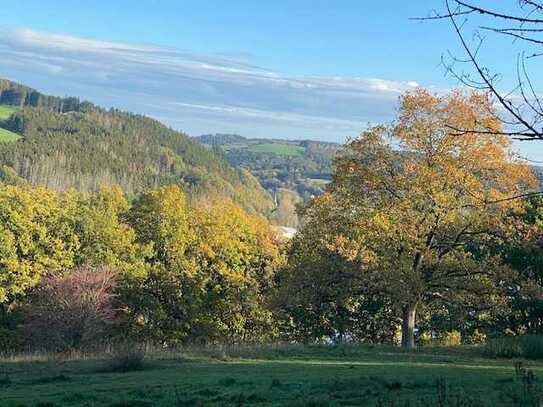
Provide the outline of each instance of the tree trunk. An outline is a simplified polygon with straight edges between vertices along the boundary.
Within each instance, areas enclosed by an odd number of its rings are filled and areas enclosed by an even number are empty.
[[[402,348],[407,349],[414,349],[415,345],[414,336],[415,323],[416,311],[416,305],[409,304],[402,307],[402,337],[401,344]]]

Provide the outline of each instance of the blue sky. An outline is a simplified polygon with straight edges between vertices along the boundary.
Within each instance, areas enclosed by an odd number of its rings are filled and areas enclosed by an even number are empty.
[[[95,0],[91,2],[60,0],[27,0],[3,6],[0,15],[9,26],[31,28],[37,30],[119,42],[147,43],[204,53],[226,53],[243,58],[248,58],[260,65],[272,69],[300,75],[345,76],[380,76],[408,80],[423,73],[420,66],[436,80],[443,75],[433,69],[439,62],[439,55],[443,50],[439,42],[429,42],[428,28],[406,20],[411,16],[423,15],[436,6],[436,0],[396,1],[387,2],[391,7],[375,2],[355,0],[324,1],[320,0],[288,0],[268,2],[243,1],[131,0]],[[398,72],[390,61],[392,53],[402,60],[402,71]],[[435,24],[431,31],[439,29]]]
[[[333,1],[313,0],[267,1],[95,0],[88,2],[73,0],[26,0],[22,2],[9,2],[0,8],[0,76],[23,82],[48,93],[80,96],[107,107],[111,106],[148,114],[192,135],[217,132],[234,132],[250,137],[309,138],[333,141],[342,141],[359,133],[367,124],[390,121],[394,117],[399,93],[420,85],[442,92],[458,85],[440,67],[441,56],[449,50],[458,52],[456,39],[447,24],[409,21],[409,17],[426,15],[443,4],[440,0],[393,1],[383,2],[344,0]],[[502,69],[506,86],[511,73],[501,54],[494,53],[492,38],[484,55],[486,61]],[[522,147],[524,152],[536,160],[543,148],[532,145]]]

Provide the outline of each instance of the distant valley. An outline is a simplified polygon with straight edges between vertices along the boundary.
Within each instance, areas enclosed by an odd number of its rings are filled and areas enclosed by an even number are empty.
[[[27,183],[61,191],[72,188],[82,191],[94,191],[102,185],[119,184],[129,197],[146,189],[174,183],[182,186],[192,201],[229,198],[249,211],[263,215],[276,225],[297,229],[300,221],[296,213],[297,207],[323,192],[331,177],[334,158],[341,144],[318,141],[246,138],[235,134],[211,134],[193,137],[171,129],[153,119],[144,116],[111,109],[107,110],[73,97],[60,98],[46,95],[23,85],[0,79],[0,181],[14,184]],[[543,181],[543,168],[535,166],[534,170],[539,179]]]
[[[204,135],[192,138],[181,132],[175,131],[148,117],[112,109],[107,110],[74,97],[63,98],[45,95],[32,88],[0,78],[0,182],[15,184],[28,183],[60,191],[72,188],[81,191],[94,191],[102,185],[119,184],[129,197],[146,189],[173,183],[181,185],[192,201],[229,198],[249,211],[261,214],[277,225],[289,228],[298,228],[297,206],[322,193],[331,178],[333,157],[341,146],[334,143],[305,140],[253,139],[231,134]]]
[[[278,224],[291,227],[298,227],[299,220],[296,214],[296,206],[323,192],[326,185],[331,179],[333,157],[341,146],[340,144],[306,140],[252,139],[232,134],[213,134],[194,138],[225,158],[229,164],[249,170],[260,182],[265,189],[273,196],[275,207],[271,215],[271,220]]]

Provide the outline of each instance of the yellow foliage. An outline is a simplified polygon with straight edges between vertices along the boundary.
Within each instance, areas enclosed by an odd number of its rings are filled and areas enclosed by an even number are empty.
[[[454,346],[460,346],[462,342],[461,334],[459,331],[453,330],[454,331],[447,332],[442,335],[440,339],[440,344],[443,346],[453,347]]]
[[[506,221],[506,213],[522,210],[522,204],[515,197],[537,186],[535,177],[527,163],[515,157],[509,139],[502,134],[499,120],[488,95],[456,91],[442,97],[421,89],[402,95],[399,117],[392,125],[373,127],[347,144],[336,160],[335,173],[326,193],[313,201],[304,211],[304,225],[297,239],[297,247],[303,247],[303,241],[314,242],[313,236],[318,236],[322,246],[343,256],[350,261],[358,261],[360,277],[392,298],[398,306],[416,308],[418,304],[435,299],[450,299],[463,295],[477,296],[491,286],[491,275],[500,267],[495,258],[475,259],[468,248],[470,244],[499,235],[505,237],[514,229]],[[308,242],[308,251],[314,250]]]
[[[74,256],[79,247],[79,242],[76,235],[70,226],[69,206],[55,193],[41,188],[33,188],[26,186],[16,186],[2,185],[0,189],[0,302],[5,301],[9,295],[21,294],[28,288],[36,284],[46,270],[57,270],[72,266],[74,262]]]

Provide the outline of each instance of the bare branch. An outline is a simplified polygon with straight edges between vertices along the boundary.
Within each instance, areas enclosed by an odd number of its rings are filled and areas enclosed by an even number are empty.
[[[524,17],[510,15],[501,13],[473,5],[460,0],[452,0],[460,6],[467,8],[469,11],[476,12],[483,15],[486,15],[500,19],[516,21],[524,23],[540,24],[543,23],[543,19],[535,19]],[[453,18],[454,14],[449,17]],[[450,9],[448,14],[451,14]]]
[[[523,133],[522,136],[525,139],[539,139],[543,140],[543,133],[534,128],[532,124],[527,121],[519,112],[517,108],[498,91],[493,84],[491,78],[486,74],[485,70],[478,62],[474,53],[468,45],[452,12],[450,7],[449,0],[445,1],[447,10],[450,15],[450,20],[459,39],[472,64],[489,91],[496,97],[499,102],[519,123],[525,127],[528,131]],[[457,4],[465,5],[465,3],[458,0],[454,0]]]

